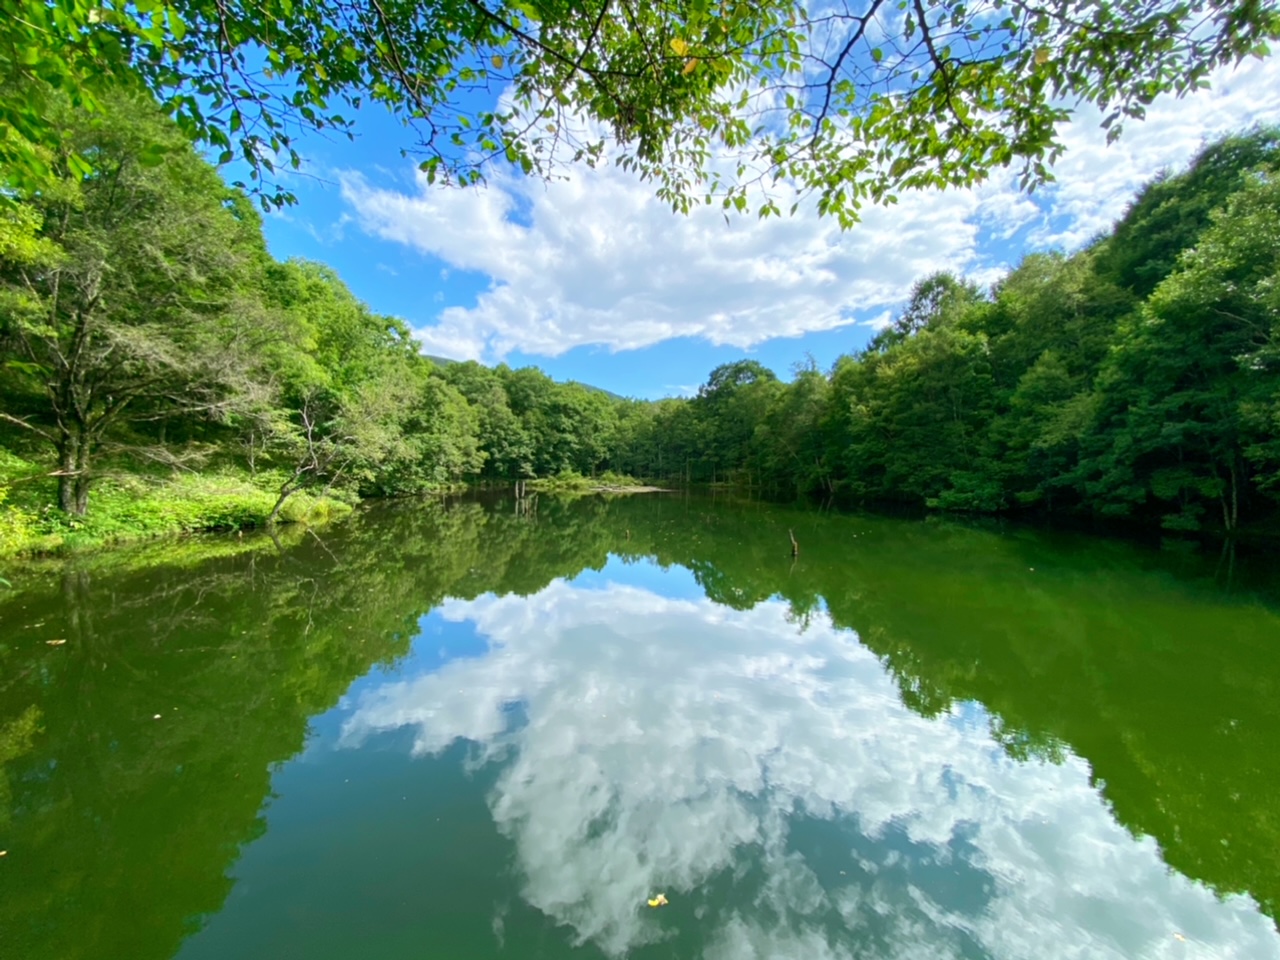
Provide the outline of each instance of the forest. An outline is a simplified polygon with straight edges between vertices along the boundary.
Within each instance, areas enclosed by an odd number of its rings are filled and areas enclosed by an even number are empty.
[[[101,113],[61,106],[65,159],[49,188],[0,208],[0,550],[44,549],[176,529],[234,528],[341,512],[361,498],[412,495],[468,484],[547,478],[570,484],[609,473],[667,484],[728,484],[764,495],[983,513],[1029,512],[1122,518],[1151,529],[1228,532],[1269,521],[1280,493],[1280,358],[1274,337],[1280,297],[1280,130],[1254,129],[1207,145],[1185,170],[1165,173],[1144,187],[1112,230],[1071,254],[1031,253],[988,291],[947,272],[919,279],[893,323],[828,370],[797,363],[789,383],[752,359],[719,366],[693,398],[627,400],[579,383],[557,383],[537,369],[427,360],[402,319],[374,314],[324,264],[271,258],[251,198],[227,184],[147,95],[119,93]],[[92,175],[70,162],[75,155],[93,158]]]

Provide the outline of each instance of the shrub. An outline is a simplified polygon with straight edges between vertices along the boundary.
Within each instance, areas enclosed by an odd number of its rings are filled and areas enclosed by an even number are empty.
[[[38,516],[20,507],[8,503],[9,491],[8,486],[0,486],[0,556],[8,556],[27,548],[39,538],[40,534]]]

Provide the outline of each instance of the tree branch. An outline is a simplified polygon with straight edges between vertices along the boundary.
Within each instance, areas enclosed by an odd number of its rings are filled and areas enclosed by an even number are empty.
[[[0,412],[0,420],[22,427],[35,433],[47,441],[52,444],[57,445],[57,440],[48,432],[20,418],[12,416],[6,413]]]

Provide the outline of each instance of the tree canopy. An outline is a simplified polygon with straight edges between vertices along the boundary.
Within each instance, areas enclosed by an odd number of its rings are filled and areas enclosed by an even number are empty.
[[[1044,180],[1063,145],[1056,130],[1078,103],[1100,106],[1113,135],[1161,94],[1181,95],[1203,86],[1213,68],[1265,52],[1280,31],[1280,14],[1268,4],[1155,0],[1020,0],[984,5],[955,0],[865,0],[856,6],[808,8],[792,2],[465,0],[400,3],[375,0],[146,0],[124,4],[109,0],[21,0],[0,27],[0,164],[16,185],[39,183],[60,146],[60,130],[45,110],[52,97],[66,95],[80,108],[97,109],[110,89],[145,87],[193,140],[210,146],[223,162],[243,157],[264,203],[289,202],[290,192],[272,176],[278,161],[298,165],[306,132],[352,133],[358,109],[380,103],[408,127],[405,144],[431,178],[473,183],[494,160],[548,177],[570,161],[595,162],[612,141],[617,161],[654,180],[659,195],[679,210],[707,200],[766,214],[781,212],[769,186],[781,178],[818,197],[818,210],[852,223],[860,205],[905,189],[974,183],[999,167],[1018,164],[1026,187]],[[90,161],[81,155],[71,161],[85,174]]]

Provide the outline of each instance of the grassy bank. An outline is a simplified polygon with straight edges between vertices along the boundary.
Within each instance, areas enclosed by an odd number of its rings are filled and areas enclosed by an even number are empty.
[[[55,483],[36,466],[0,450],[0,557],[69,551],[181,533],[262,527],[273,507],[282,478],[269,474],[250,475],[234,471],[158,476],[122,476],[102,480],[93,490],[88,515],[73,518],[57,509]],[[300,492],[287,500],[279,520],[285,523],[318,523],[351,512],[351,504],[332,497],[319,498]]]
[[[268,471],[252,475],[236,467],[198,473],[145,475],[123,474],[103,479],[94,486],[87,516],[71,517],[57,508],[56,483],[46,469],[0,448],[0,558],[62,553],[185,533],[250,529],[265,525],[284,477]],[[653,489],[632,477],[608,471],[594,478],[568,471],[554,477],[528,481],[529,490],[566,495]],[[351,493],[320,498],[300,491],[285,503],[279,522],[317,524],[350,512],[356,500]]]
[[[579,492],[583,493],[596,492],[625,492],[631,490],[652,489],[643,482],[629,476],[611,471],[607,471],[597,476],[585,476],[573,471],[566,471],[552,477],[530,480],[526,483],[530,491],[551,492]]]

